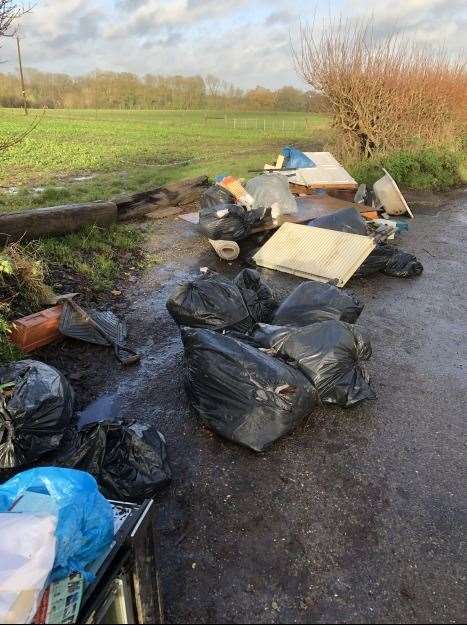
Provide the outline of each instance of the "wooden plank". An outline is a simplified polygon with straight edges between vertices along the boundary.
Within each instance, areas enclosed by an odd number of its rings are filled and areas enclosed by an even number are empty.
[[[104,225],[117,221],[117,207],[115,203],[107,201],[108,202],[95,202],[34,209],[15,213],[0,214],[0,243],[4,244],[11,241],[34,239],[41,236],[74,232],[87,225],[95,224]]]

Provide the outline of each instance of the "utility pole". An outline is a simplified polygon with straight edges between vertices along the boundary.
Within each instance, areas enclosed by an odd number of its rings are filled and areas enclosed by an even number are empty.
[[[28,105],[25,88],[24,78],[21,53],[20,40],[19,36],[16,36],[17,48],[19,67],[20,76],[21,82],[22,95],[24,103],[24,109],[25,115],[28,115]]]

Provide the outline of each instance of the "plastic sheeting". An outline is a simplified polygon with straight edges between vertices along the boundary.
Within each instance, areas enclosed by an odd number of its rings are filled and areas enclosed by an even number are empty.
[[[187,392],[193,408],[200,418],[215,432],[224,437],[260,453],[284,435],[288,433],[312,412],[317,400],[316,392],[313,386],[300,371],[271,356],[235,338],[208,330],[183,328],[182,335],[188,368],[187,377]]]
[[[114,531],[113,514],[111,505],[99,492],[95,479],[87,473],[71,469],[52,467],[40,467],[20,473],[0,486],[0,512],[6,512],[21,494],[28,490],[50,495],[54,502],[58,516],[56,532],[57,543],[54,567],[52,574],[54,579],[61,579],[73,571],[78,571],[90,580],[92,576],[86,570],[86,566],[101,555],[112,543]]]
[[[47,453],[55,451],[60,445],[65,432],[71,421],[73,413],[74,397],[73,390],[65,378],[54,368],[38,361],[25,360],[0,367],[0,384],[14,383],[11,398],[0,392],[0,468],[11,468],[34,462]]]

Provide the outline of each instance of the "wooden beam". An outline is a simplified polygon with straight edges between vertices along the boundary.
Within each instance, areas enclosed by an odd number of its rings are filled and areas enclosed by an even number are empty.
[[[33,209],[15,213],[0,214],[0,243],[6,243],[23,239],[27,240],[46,235],[70,233],[92,224],[104,225],[117,221],[117,205],[112,202],[91,202],[84,204],[77,204]]]

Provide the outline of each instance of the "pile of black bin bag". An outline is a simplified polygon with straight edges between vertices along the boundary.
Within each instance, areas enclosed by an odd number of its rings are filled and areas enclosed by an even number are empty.
[[[217,434],[258,452],[264,451],[279,438],[291,432],[320,404],[327,404],[350,407],[364,400],[376,398],[362,363],[371,357],[371,343],[354,326],[364,306],[352,295],[331,285],[310,281],[302,283],[279,306],[270,289],[255,270],[245,268],[232,280],[217,274],[208,274],[178,287],[167,300],[167,309],[180,327],[186,357],[186,389],[192,407],[201,420]]]

